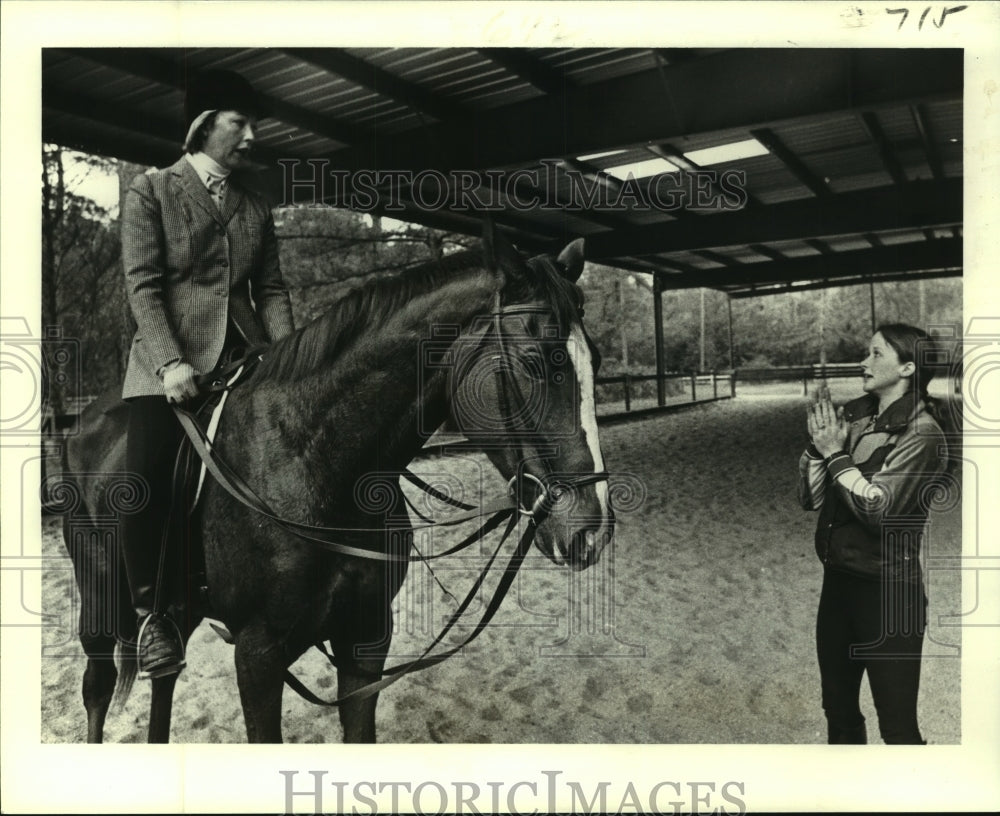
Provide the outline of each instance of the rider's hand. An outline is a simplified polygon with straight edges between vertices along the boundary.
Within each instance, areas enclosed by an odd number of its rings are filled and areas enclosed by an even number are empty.
[[[175,364],[169,365],[165,369],[162,377],[165,394],[168,401],[173,404],[180,403],[197,396],[199,392],[194,378],[199,374],[190,363],[180,361]]]

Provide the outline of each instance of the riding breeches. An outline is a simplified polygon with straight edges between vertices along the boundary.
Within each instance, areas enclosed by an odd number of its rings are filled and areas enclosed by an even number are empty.
[[[923,637],[926,626],[926,598],[921,580],[911,581],[884,581],[868,579],[827,568],[824,578],[817,619],[817,650],[821,679],[823,707],[828,721],[830,742],[863,742],[865,720],[858,705],[862,676],[867,672],[882,738],[886,744],[924,744],[917,722],[917,706]]]

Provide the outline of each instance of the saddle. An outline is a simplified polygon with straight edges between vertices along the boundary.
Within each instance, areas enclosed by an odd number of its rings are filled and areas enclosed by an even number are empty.
[[[161,546],[170,549],[161,555],[159,582],[164,591],[164,608],[211,617],[211,608],[205,574],[204,553],[198,525],[184,522],[196,512],[205,474],[205,468],[185,435],[179,448],[171,481],[170,528]],[[100,473],[125,473],[125,448],[128,424],[128,405],[117,390],[103,395],[86,409],[80,420],[79,432],[67,446],[65,467],[68,472],[93,472],[95,463]],[[197,378],[200,396],[186,406],[188,412],[209,439],[214,438],[228,393],[243,381],[261,359],[261,349],[242,350],[230,354],[212,371]],[[163,574],[165,568],[170,569],[173,580],[167,580]],[[93,461],[97,451],[102,451],[100,463]]]

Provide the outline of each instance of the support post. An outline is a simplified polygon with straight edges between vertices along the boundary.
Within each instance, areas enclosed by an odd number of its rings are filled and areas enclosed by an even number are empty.
[[[870,306],[871,322],[871,330],[874,335],[877,326],[876,317],[874,283],[874,277],[870,275],[869,280]]]
[[[705,289],[700,287],[700,331],[699,354],[699,373],[703,373],[706,367],[705,352],[706,338]]]
[[[732,300],[731,296],[727,292],[728,324],[729,350],[729,369],[735,369],[734,337],[733,322]]]
[[[655,358],[657,381],[657,406],[662,407],[666,404],[665,384],[664,380],[666,368],[663,351],[663,320],[662,297],[662,282],[659,274],[654,273],[653,282],[654,314]]]

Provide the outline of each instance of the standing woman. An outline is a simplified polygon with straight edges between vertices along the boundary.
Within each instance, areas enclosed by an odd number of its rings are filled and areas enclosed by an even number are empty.
[[[800,459],[799,499],[804,509],[820,511],[814,545],[825,570],[817,620],[817,649],[829,744],[866,744],[866,723],[858,704],[862,676],[867,671],[882,738],[888,744],[925,744],[917,723],[917,702],[923,637],[926,624],[926,599],[919,554],[929,505],[928,493],[939,488],[947,454],[943,432],[928,407],[934,404],[925,391],[932,374],[925,363],[930,338],[922,330],[903,324],[881,325],[870,340],[868,355],[862,362],[864,395],[835,411],[826,388],[821,389],[806,415],[811,443]]]

